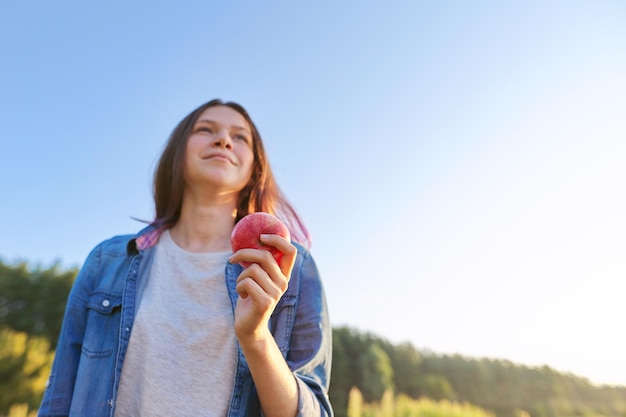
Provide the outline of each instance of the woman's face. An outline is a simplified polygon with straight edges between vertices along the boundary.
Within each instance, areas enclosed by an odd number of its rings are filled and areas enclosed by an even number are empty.
[[[194,125],[186,147],[184,176],[187,189],[191,191],[198,190],[213,190],[237,194],[246,184],[250,177],[254,160],[253,147],[253,141],[250,126],[242,115],[230,107],[218,105],[210,107],[203,112]]]

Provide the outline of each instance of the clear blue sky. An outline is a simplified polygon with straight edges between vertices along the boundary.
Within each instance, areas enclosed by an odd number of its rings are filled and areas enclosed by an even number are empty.
[[[32,265],[78,267],[94,244],[113,235],[134,232],[142,226],[130,217],[152,218],[151,174],[168,133],[181,118],[202,102],[217,97],[242,103],[258,123],[280,184],[304,217],[314,237],[313,252],[325,282],[333,324],[370,331],[393,342],[409,341],[421,350],[508,359],[525,365],[547,365],[603,383],[626,383],[624,323],[626,276],[626,3],[621,1],[427,2],[414,1],[278,2],[130,2],[37,1],[0,3],[0,259],[9,263],[25,260]]]

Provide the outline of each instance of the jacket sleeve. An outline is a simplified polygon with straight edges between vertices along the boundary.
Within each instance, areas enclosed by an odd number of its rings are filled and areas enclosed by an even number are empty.
[[[100,259],[100,251],[98,246],[91,252],[76,278],[69,295],[60,334],[50,375],[39,411],[39,417],[57,417],[69,415],[76,376],[81,354],[83,339],[85,331],[87,305],[90,293],[89,284],[99,267]]]
[[[294,370],[299,390],[299,396],[298,417],[333,417],[333,411],[328,396],[328,391],[330,379],[332,352],[332,330],[329,319],[324,289],[315,263],[308,251],[303,251],[303,258],[299,272],[299,295],[287,359],[289,366]]]

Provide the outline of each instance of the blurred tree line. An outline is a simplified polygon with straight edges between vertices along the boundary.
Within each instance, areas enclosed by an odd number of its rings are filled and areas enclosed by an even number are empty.
[[[603,416],[626,417],[626,386],[596,386],[584,378],[570,374],[559,373],[547,366],[537,368],[518,365],[506,360],[469,358],[458,355],[442,355],[418,350],[408,343],[393,344],[375,335],[346,327],[334,327],[333,332],[333,365],[331,378],[330,395],[337,417],[416,416],[478,415],[504,417],[520,417]],[[28,410],[37,410],[49,372],[61,325],[67,297],[78,270],[63,270],[56,265],[49,268],[31,268],[25,263],[10,265],[0,262],[0,416],[14,414],[27,415]]]
[[[49,373],[64,313],[66,299],[78,270],[62,270],[56,265],[46,269],[39,267],[31,270],[25,262],[13,266],[0,262],[0,415],[28,415],[27,410],[37,410]]]
[[[507,360],[470,358],[459,355],[441,355],[417,350],[409,343],[394,345],[377,336],[345,327],[338,327],[333,329],[333,364],[330,393],[338,417],[349,417],[350,389],[356,386],[362,395],[364,403],[380,403],[387,391],[414,399],[427,398],[433,400],[472,404],[499,417],[518,417],[527,415],[533,417],[590,416],[626,416],[626,386],[593,385],[588,379],[567,373],[560,373],[547,366],[531,367],[515,364]]]

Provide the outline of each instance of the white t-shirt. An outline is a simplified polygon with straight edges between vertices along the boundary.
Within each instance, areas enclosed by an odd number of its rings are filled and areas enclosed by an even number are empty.
[[[237,349],[232,306],[226,287],[224,269],[231,252],[213,253],[192,253],[178,247],[167,230],[161,236],[156,248],[155,259],[137,313],[122,371],[115,413],[115,417],[162,416],[226,416],[232,395],[237,361]]]

